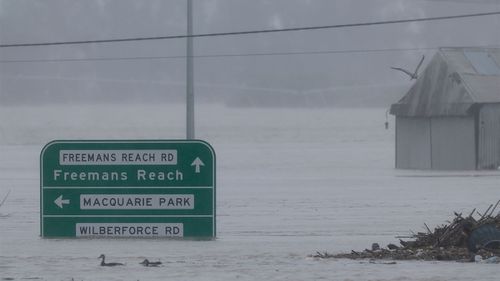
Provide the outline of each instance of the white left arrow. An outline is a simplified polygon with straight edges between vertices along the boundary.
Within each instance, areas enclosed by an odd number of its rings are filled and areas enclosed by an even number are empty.
[[[63,208],[63,204],[69,204],[70,202],[70,200],[68,199],[63,199],[63,195],[60,195],[54,202],[59,208]]]

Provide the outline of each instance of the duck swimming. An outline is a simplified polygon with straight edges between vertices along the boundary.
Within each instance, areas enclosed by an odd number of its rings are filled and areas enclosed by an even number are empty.
[[[147,259],[144,260],[144,261],[139,264],[141,264],[147,267],[156,267],[162,264],[160,261],[155,262],[151,262]]]
[[[103,266],[121,266],[125,264],[122,263],[115,263],[117,262],[110,263],[106,263],[105,260],[105,256],[106,255],[102,254],[98,257],[98,259],[102,259],[100,265]]]

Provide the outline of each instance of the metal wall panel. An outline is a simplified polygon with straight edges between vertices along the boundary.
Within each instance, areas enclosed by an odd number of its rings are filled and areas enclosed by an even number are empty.
[[[478,155],[478,169],[498,169],[500,165],[500,104],[488,104],[482,106],[480,110],[479,117]]]
[[[403,169],[431,169],[431,158],[430,135],[430,119],[426,118],[413,118],[399,117],[396,117],[396,168]]]
[[[431,166],[433,170],[472,170],[476,169],[475,144],[475,126],[473,117],[448,117],[444,118],[431,118],[431,144],[432,164]]]

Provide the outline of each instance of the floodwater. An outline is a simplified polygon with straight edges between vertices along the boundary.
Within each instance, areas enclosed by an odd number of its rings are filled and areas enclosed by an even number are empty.
[[[400,261],[392,265],[358,261],[330,259],[320,260],[308,257],[318,251],[332,253],[369,248],[374,241],[382,245],[399,242],[395,236],[408,234],[412,231],[425,231],[424,223],[432,227],[452,219],[454,211],[468,213],[473,209],[484,210],[500,198],[500,173],[471,171],[457,172],[407,171],[394,169],[394,124],[391,118],[389,131],[384,128],[386,109],[284,109],[230,108],[219,105],[198,105],[196,136],[211,143],[217,153],[217,239],[212,241],[108,239],[43,239],[39,237],[39,154],[44,144],[53,139],[181,139],[184,134],[184,114],[181,106],[142,105],[106,106],[102,105],[82,106],[15,107],[3,108],[0,114],[0,197],[11,191],[0,212],[0,280],[280,280],[498,280],[500,266],[496,264]],[[121,262],[127,265],[117,268],[99,267],[99,254],[106,254],[108,262]],[[161,267],[145,268],[138,263],[145,259],[164,262]]]

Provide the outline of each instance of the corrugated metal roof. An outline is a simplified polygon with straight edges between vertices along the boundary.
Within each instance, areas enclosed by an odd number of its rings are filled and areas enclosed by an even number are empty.
[[[491,55],[486,51],[479,50],[479,51],[473,50],[475,51],[469,50],[464,50],[464,54],[473,66],[476,71],[476,73],[486,75],[500,75],[500,67],[495,61]]]
[[[401,100],[391,106],[391,114],[402,116],[418,116],[422,117],[439,116],[465,116],[470,114],[469,110],[474,104],[493,103],[500,103],[500,72],[497,72],[497,66],[500,70],[500,48],[440,48],[408,92]]]
[[[482,76],[466,74],[462,74],[462,78],[467,86],[469,87],[471,95],[475,103],[496,103],[500,102],[500,76]]]

